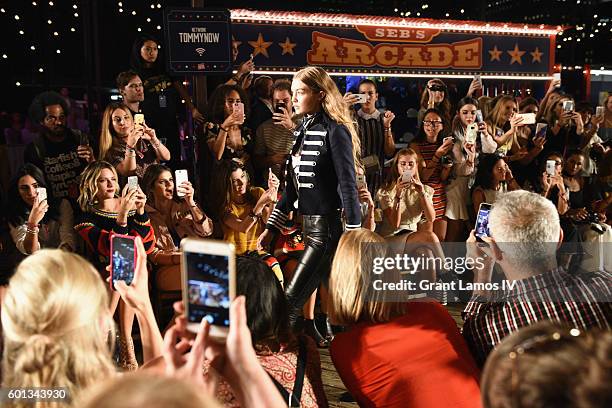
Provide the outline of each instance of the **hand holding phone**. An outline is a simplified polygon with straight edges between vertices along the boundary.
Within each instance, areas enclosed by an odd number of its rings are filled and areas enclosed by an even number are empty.
[[[229,316],[229,306],[235,295],[235,282],[236,276],[235,249],[233,244],[210,240],[199,240],[187,238],[181,241],[181,263],[183,298],[185,306],[185,316],[187,320],[187,329],[193,332],[198,332],[202,319],[207,319],[210,324],[210,336],[224,342],[227,335],[230,323]]]
[[[574,102],[571,100],[564,100],[562,104],[562,108],[564,112],[570,112],[574,111]]]
[[[183,182],[188,181],[188,173],[186,169],[180,169],[175,171],[175,182],[176,192],[178,197],[183,197],[185,196],[185,192],[181,187],[180,191],[179,188]]]
[[[402,174],[401,182],[404,183],[411,182],[414,175],[414,170],[412,169],[406,169]]]
[[[479,109],[480,110],[476,110],[475,114],[476,118],[476,122],[479,123],[485,122],[484,121],[483,115],[481,110]]]
[[[368,95],[366,94],[355,94],[356,98],[356,100],[355,104],[362,104],[366,103],[368,99]]]
[[[130,286],[134,278],[134,274],[137,258],[135,247],[135,237],[126,235],[114,234],[111,238],[110,252],[111,256],[111,277],[110,282],[112,290],[115,290],[115,285],[117,281],[123,281]]]
[[[465,142],[468,144],[475,144],[477,136],[478,130],[478,125],[475,123],[470,123],[466,128],[465,138]]]
[[[517,113],[516,116],[523,119],[522,124],[522,125],[526,125],[535,124],[536,120],[536,114],[534,113]]]
[[[601,117],[604,116],[604,106],[598,106],[596,107],[595,116]]]

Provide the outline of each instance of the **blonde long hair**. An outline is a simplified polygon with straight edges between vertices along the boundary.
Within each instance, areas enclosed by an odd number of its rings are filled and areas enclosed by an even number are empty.
[[[114,371],[108,338],[114,339],[112,319],[108,310],[109,300],[107,290],[97,271],[84,259],[78,255],[56,249],[43,249],[26,258],[18,267],[3,300],[1,311],[4,345],[2,365],[3,381],[1,386],[11,388],[40,387],[66,387],[72,399],[82,390],[113,375]],[[39,407],[58,407],[57,402],[46,402],[35,405]],[[13,407],[30,407],[30,403],[14,403]]]
[[[131,118],[132,116],[131,110],[123,102],[111,102],[106,108],[103,114],[99,142],[99,151],[98,160],[105,160],[108,153],[113,143],[113,138],[117,136],[112,123],[112,114],[118,109],[124,110]]]
[[[405,303],[385,299],[385,294],[381,291],[371,290],[370,274],[374,263],[374,258],[383,258],[387,256],[386,251],[387,247],[386,242],[381,236],[369,230],[361,228],[343,233],[333,260],[329,282],[330,317],[334,323],[342,325],[349,325],[361,322],[384,323],[405,312]],[[364,266],[369,269],[364,270]]]
[[[118,180],[118,176],[115,168],[110,163],[103,161],[97,161],[89,164],[84,170],[81,176],[79,187],[80,193],[77,201],[82,211],[86,212],[90,211],[92,206],[96,203],[96,197],[98,190],[97,181],[103,169],[108,169],[112,171],[116,180]],[[118,183],[116,181],[115,186],[116,195],[120,192]]]
[[[360,158],[360,141],[355,121],[353,116],[349,107],[344,101],[342,96],[336,85],[324,69],[316,66],[310,66],[302,69],[295,74],[294,79],[301,81],[315,92],[323,92],[325,95],[321,103],[323,109],[331,119],[340,124],[345,126],[351,135],[355,168],[357,168]]]

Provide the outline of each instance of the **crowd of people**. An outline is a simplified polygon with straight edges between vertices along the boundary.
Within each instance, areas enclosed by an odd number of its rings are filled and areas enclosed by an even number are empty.
[[[1,258],[2,382],[3,388],[64,387],[70,392],[70,406],[288,406],[327,407],[318,348],[329,347],[336,371],[359,406],[469,407],[550,406],[587,408],[611,405],[612,296],[611,255],[612,151],[607,133],[612,126],[612,96],[607,97],[599,114],[586,102],[576,103],[553,79],[543,99],[479,96],[483,83],[476,78],[460,101],[451,100],[446,83],[432,78],[422,93],[415,138],[401,144],[394,133],[395,114],[379,102],[380,83],[364,78],[353,91],[342,92],[323,68],[308,66],[289,78],[254,77],[252,59],[238,65],[236,74],[212,91],[205,113],[198,111],[182,82],[165,71],[157,39],[145,35],[134,43],[129,69],[118,74],[116,83],[123,99],[105,107],[97,136],[66,126],[70,109],[63,96],[50,90],[35,97],[28,112],[40,132],[24,150],[23,165],[13,175],[3,198]],[[224,240],[234,245],[237,254],[236,297],[230,307],[230,330],[224,345],[209,337],[210,324],[205,318],[197,334],[188,332],[181,298],[181,240],[188,237]],[[450,280],[477,284],[465,300],[461,332],[446,308],[447,290],[428,292],[414,299],[390,299],[369,287],[368,259],[408,253],[427,257],[443,257],[445,243],[463,243],[463,256],[485,260],[463,275],[439,268],[420,269],[418,276],[433,283]],[[136,236],[137,259],[132,283],[109,282],[110,237],[114,234]],[[196,166],[186,161],[177,116],[182,100],[197,126]],[[473,224],[483,206],[488,206],[487,234],[475,236]],[[491,291],[482,287],[502,280],[515,282],[508,290]],[[179,180],[177,170],[186,170],[188,178]]]

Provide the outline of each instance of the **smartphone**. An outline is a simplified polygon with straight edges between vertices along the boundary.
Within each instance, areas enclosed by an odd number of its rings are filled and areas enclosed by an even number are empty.
[[[366,179],[365,175],[361,174],[357,174],[356,176],[356,180],[357,186],[359,189],[363,187],[367,187]]]
[[[80,136],[80,140],[79,145],[85,146],[89,146],[89,136],[85,133],[81,133]]]
[[[175,171],[175,185],[178,197],[183,197],[184,195],[185,194],[179,192],[178,188],[184,181],[188,181],[188,171],[185,169],[179,169]]]
[[[554,176],[555,174],[556,161],[554,160],[547,160],[546,163],[546,173],[551,176]]]
[[[283,115],[284,115],[284,111],[283,108],[286,109],[286,107],[285,103],[278,103],[275,108],[275,113],[277,113]]]
[[[254,56],[251,52],[249,60],[250,59],[252,62],[254,57]]]
[[[536,122],[536,114],[534,113],[520,113],[516,115],[523,118],[522,124],[526,125],[535,124]]]
[[[43,201],[43,200],[47,200],[47,192],[46,188],[42,187],[36,188],[38,200],[39,203]]]
[[[366,103],[368,98],[367,94],[355,94],[358,98],[355,103],[357,104],[361,104]]]
[[[230,303],[235,298],[235,283],[236,275],[235,248],[233,244],[219,241],[186,238],[181,241],[181,264],[183,299],[185,306],[185,314],[188,330],[198,332],[201,320],[206,318],[211,325],[210,335],[214,338],[224,341],[227,335],[230,323],[229,314]]]
[[[110,252],[111,256],[111,289],[114,290],[116,281],[123,280],[128,286],[132,283],[134,276],[134,272],[136,264],[135,237],[126,235],[115,234],[111,236]]]
[[[546,137],[548,124],[544,123],[538,123],[536,124],[535,137]]]
[[[475,114],[476,118],[476,122],[478,123],[482,123],[484,120],[483,115],[481,110],[476,110]]]
[[[481,88],[483,84],[482,83],[481,76],[479,75],[474,75],[474,80],[475,80],[480,84]]]
[[[465,139],[466,143],[471,144],[475,144],[478,131],[478,126],[476,123],[472,123],[467,126],[465,135]]]
[[[134,123],[137,124],[144,124],[144,114],[138,113],[134,115]]]
[[[559,85],[556,87],[560,87],[561,85],[561,73],[553,73],[553,80],[557,80],[559,81]]]
[[[570,100],[564,100],[562,106],[564,112],[572,112],[574,109],[574,102]]]
[[[448,136],[443,138],[443,143],[447,142],[447,140],[450,140],[454,142],[455,138],[452,136]]]
[[[488,237],[490,236],[489,225],[489,216],[491,208],[491,204],[487,203],[481,203],[479,207],[478,213],[476,218],[475,229],[475,234],[476,238]]]
[[[603,116],[604,114],[604,107],[602,106],[598,106],[596,107],[595,116]]]
[[[129,190],[134,190],[138,189],[138,177],[136,176],[129,176],[127,181],[128,189]]]
[[[410,169],[407,169],[403,172],[401,181],[404,182],[410,182],[412,179],[414,175],[414,170]]]
[[[236,113],[240,119],[240,123],[241,125],[244,121],[244,104],[241,102],[236,102],[233,106],[233,113]]]

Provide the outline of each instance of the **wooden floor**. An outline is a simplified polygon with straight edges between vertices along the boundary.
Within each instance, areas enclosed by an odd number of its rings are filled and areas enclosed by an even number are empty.
[[[357,407],[358,405],[353,402],[340,402],[340,396],[347,392],[347,390],[339,377],[331,360],[328,349],[319,349],[322,369],[322,379],[330,407]],[[455,320],[460,329],[462,326],[462,322],[460,314],[464,305],[454,304],[447,306],[448,311]]]

